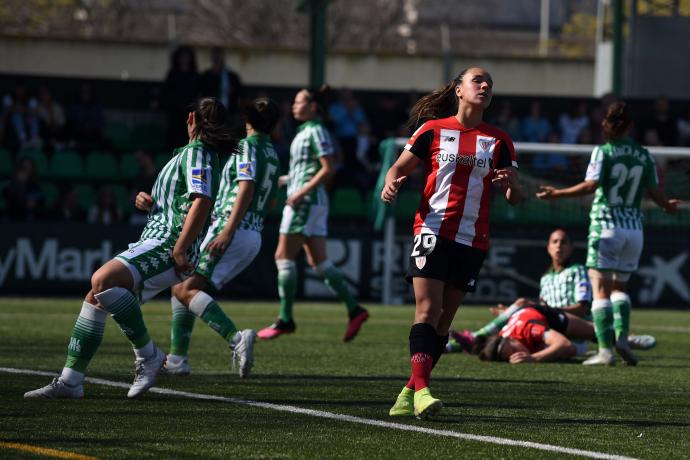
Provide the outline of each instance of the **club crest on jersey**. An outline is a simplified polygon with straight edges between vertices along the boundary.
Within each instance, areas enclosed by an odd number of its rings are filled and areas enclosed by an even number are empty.
[[[252,164],[247,162],[248,163],[239,163],[238,170],[238,174],[241,176],[249,177],[253,177]]]
[[[479,142],[481,149],[484,151],[490,150],[490,149],[493,144],[493,140],[481,139],[480,138]]]
[[[426,256],[417,256],[419,257],[415,257],[415,263],[418,269],[422,270],[426,263]]]

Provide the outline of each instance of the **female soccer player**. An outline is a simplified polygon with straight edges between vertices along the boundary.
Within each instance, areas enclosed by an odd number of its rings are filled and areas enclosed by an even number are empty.
[[[515,204],[524,198],[524,193],[518,181],[516,156],[511,139],[507,134],[483,122],[483,113],[491,102],[493,82],[489,73],[481,68],[474,67],[465,70],[445,86],[420,99],[412,109],[410,120],[415,126],[424,121],[411,138],[396,162],[388,171],[381,197],[388,204],[395,199],[402,184],[417,165],[423,163],[427,179],[414,224],[414,243],[406,279],[412,282],[416,300],[415,318],[409,335],[412,375],[389,412],[391,416],[415,414],[422,419],[441,410],[442,402],[431,395],[428,386],[432,369],[440,357],[448,340],[449,327],[466,292],[474,292],[477,277],[489,245],[489,214],[492,183],[503,189],[507,202]]]
[[[593,151],[584,181],[571,187],[560,189],[550,186],[541,186],[536,196],[541,199],[553,199],[587,195],[596,191],[590,214],[587,265],[593,288],[592,314],[599,347],[598,354],[585,361],[585,365],[614,365],[613,345],[627,364],[636,365],[637,359],[630,349],[628,342],[631,302],[626,290],[626,285],[631,273],[637,270],[643,243],[641,201],[643,189],[647,190],[653,201],[670,214],[676,214],[679,200],[669,199],[659,187],[654,159],[648,151],[630,138],[631,120],[628,107],[624,102],[617,102],[610,105],[602,124],[603,135],[607,142],[596,147]]]
[[[334,151],[330,136],[320,117],[323,111],[324,87],[317,91],[303,89],[297,93],[292,108],[294,118],[303,123],[299,126],[290,148],[290,164],[287,182],[287,199],[282,216],[278,246],[275,255],[280,302],[280,313],[274,324],[259,331],[258,337],[265,340],[276,338],[283,334],[294,332],[296,328],[292,312],[297,286],[297,269],[295,260],[301,248],[305,250],[309,264],[325,283],[347,306],[349,321],[343,340],[347,342],[353,339],[369,316],[368,312],[357,303],[350,291],[342,274],[327,257],[326,246],[328,207],[328,199],[323,182],[334,173],[333,155]]]
[[[165,365],[165,372],[172,374],[185,375],[191,373],[188,361],[188,350],[195,317],[198,316],[229,343],[233,353],[233,368],[236,361],[239,365],[239,376],[244,377],[249,375],[253,362],[253,348],[256,332],[249,329],[239,331],[232,320],[224,313],[210,294],[219,290],[248,266],[260,251],[264,218],[275,197],[279,167],[279,160],[271,142],[270,134],[280,117],[279,107],[273,100],[266,98],[255,99],[244,114],[247,137],[240,141],[238,152],[226,164],[221,174],[220,190],[213,209],[211,225],[202,244],[200,260],[194,274],[183,282],[173,286],[171,299],[173,316],[171,335],[171,350]]]
[[[196,101],[187,117],[188,145],[176,150],[172,158],[159,173],[151,194],[141,192],[137,195],[135,204],[138,209],[149,210],[149,217],[139,241],[98,269],[92,276],[91,288],[86,297],[70,338],[65,365],[60,376],[44,387],[25,393],[24,398],[70,399],[83,397],[83,384],[85,371],[102,340],[107,313],[110,313],[132,345],[135,355],[135,378],[127,396],[131,398],[141,395],[154,385],[156,377],[166,360],[166,355],[156,347],[150,338],[139,306],[164,289],[178,282],[193,270],[199,255],[199,248],[209,222],[209,212],[218,191],[219,177],[218,152],[232,152],[236,145],[226,121],[227,111],[216,98],[204,98]]]

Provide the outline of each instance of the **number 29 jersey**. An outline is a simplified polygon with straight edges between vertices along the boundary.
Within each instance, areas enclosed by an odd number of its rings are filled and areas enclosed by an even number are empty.
[[[585,180],[595,180],[599,184],[596,190],[590,213],[590,224],[592,228],[605,229],[620,228],[642,230],[642,214],[640,210],[640,204],[644,189],[658,185],[658,178],[654,159],[648,151],[631,139],[627,138],[614,141],[598,146],[593,150],[586,174]]]

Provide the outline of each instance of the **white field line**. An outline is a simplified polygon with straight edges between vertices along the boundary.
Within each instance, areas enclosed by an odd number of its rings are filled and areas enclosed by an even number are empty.
[[[598,459],[619,460],[635,460],[634,458],[618,455],[538,443],[491,436],[476,435],[447,430],[441,430],[399,423],[395,423],[322,411],[303,408],[295,406],[267,403],[243,399],[196,393],[155,387],[148,390],[152,393],[210,401],[216,401],[298,414],[339,421],[405,431],[501,445],[521,447]],[[6,368],[0,367],[2,373],[56,377],[56,373],[26,369]],[[129,383],[119,382],[96,378],[87,377],[86,381],[93,384],[126,389],[130,387]]]

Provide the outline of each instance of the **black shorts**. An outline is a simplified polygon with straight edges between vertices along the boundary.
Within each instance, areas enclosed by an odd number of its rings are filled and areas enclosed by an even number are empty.
[[[405,279],[411,284],[414,277],[436,279],[451,285],[464,292],[474,292],[476,288],[476,281],[486,255],[486,251],[445,239],[432,234],[415,234],[413,249],[409,260],[409,264]]]
[[[546,317],[549,328],[557,331],[564,334],[567,328],[569,320],[565,312],[560,309],[551,307],[544,305],[537,305],[533,307],[541,313]]]

